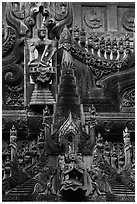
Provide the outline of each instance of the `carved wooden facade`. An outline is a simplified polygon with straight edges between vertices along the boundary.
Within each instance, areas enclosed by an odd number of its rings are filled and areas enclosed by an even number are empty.
[[[57,155],[74,150],[82,154],[87,158],[93,150],[98,155],[94,146],[96,142],[101,140],[98,134],[100,132],[104,141],[115,142],[123,142],[123,130],[127,127],[131,138],[131,142],[135,142],[135,33],[135,4],[131,2],[109,2],[107,3],[99,2],[10,2],[6,2],[2,4],[2,73],[2,115],[3,147],[7,147],[6,143],[10,141],[10,132],[13,128],[17,129],[17,135],[18,141],[38,141],[39,155],[47,159],[47,155],[54,155],[53,160],[48,158],[48,165],[57,167]],[[109,161],[108,152],[111,148],[106,142],[104,145],[106,160]],[[33,142],[32,154],[33,160],[36,160],[35,142]],[[57,188],[51,190],[58,191],[58,177],[54,171],[56,179],[50,178],[50,182],[55,179]],[[110,155],[115,158],[115,148]],[[119,159],[123,157],[123,153],[119,154]],[[28,154],[25,161],[30,161]],[[30,171],[35,176],[33,167]],[[46,146],[47,152],[43,153]],[[47,161],[44,160],[43,166]]]
[[[58,76],[61,53],[58,51],[55,57],[54,53],[56,52],[56,45],[50,44],[52,39],[59,38],[60,31],[65,24],[71,27],[73,42],[70,49],[75,63],[75,71],[79,94],[84,107],[84,110],[88,116],[90,104],[94,102],[97,112],[99,122],[104,129],[103,124],[111,117],[116,126],[121,124],[122,129],[128,121],[134,120],[135,93],[134,88],[134,22],[134,4],[130,3],[121,4],[111,3],[106,4],[100,3],[73,3],[73,20],[72,17],[72,12],[69,4],[60,5],[60,3],[38,3],[38,5],[34,3],[20,3],[3,4],[3,48],[2,46],[3,71],[3,128],[5,126],[4,132],[9,131],[11,118],[18,125],[19,121],[24,124],[28,124],[28,130],[31,135],[38,131],[38,127],[33,130],[30,124],[37,120],[37,124],[41,117],[42,111],[37,111],[37,117],[34,113],[32,105],[35,104],[35,98],[38,93],[42,98],[42,91],[38,91],[46,80],[50,80],[50,92],[47,92],[47,98],[53,96],[51,104],[55,102],[59,80]],[[55,48],[52,55],[54,56],[52,61],[53,67],[53,71],[49,69],[48,73],[44,73],[44,65],[41,65],[39,77],[37,79],[35,70],[38,62],[34,62],[33,55],[38,56],[37,61],[40,57],[41,49],[44,49],[44,44],[42,45],[41,41],[44,37],[37,33],[37,28],[42,34],[42,19],[49,19],[48,24],[48,35],[50,40],[47,43]],[[104,112],[105,121],[103,121],[101,112]],[[39,79],[41,82],[36,85],[35,80]],[[49,12],[52,18],[48,18]],[[43,97],[43,104],[46,101]],[[53,107],[51,111],[53,114]],[[42,104],[42,101],[38,102]],[[23,113],[23,119],[21,119]]]

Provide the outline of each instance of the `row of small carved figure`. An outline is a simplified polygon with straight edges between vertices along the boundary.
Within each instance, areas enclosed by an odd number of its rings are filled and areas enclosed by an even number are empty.
[[[125,163],[124,162],[125,158],[124,149],[124,145],[123,143],[115,142],[116,143],[109,142],[105,141],[107,142],[102,142],[102,145],[100,145],[101,153],[103,158],[112,166],[117,169],[119,169],[123,167]],[[33,141],[29,143],[28,142],[26,143],[23,142],[21,146],[17,151],[18,164],[24,169],[28,168],[34,163],[37,161],[40,155],[39,150],[35,144],[35,142]],[[10,161],[11,152],[9,147],[5,148],[3,148],[2,153],[2,179],[4,179],[10,177],[11,173],[11,159]],[[131,159],[131,163],[134,164],[135,160],[135,143],[132,143],[131,148],[131,155],[130,153]]]
[[[127,33],[124,37],[122,37],[117,39],[115,36],[113,39],[110,39],[110,37],[107,37],[107,38],[103,36],[99,37],[97,33],[92,33],[90,34],[86,33],[84,29],[80,30],[76,26],[73,31],[73,38],[77,43],[78,41],[80,45],[89,48],[94,48],[92,49],[96,50],[100,49],[103,53],[104,50],[114,50],[112,51],[120,50],[122,52],[123,50],[128,48],[133,49],[133,41]]]
[[[124,148],[125,148],[123,143],[119,143],[106,142],[102,143],[102,155],[105,160],[112,166],[117,169],[118,169],[122,168],[125,164],[125,153]],[[135,162],[135,143],[133,142],[130,147],[130,154],[131,164],[134,164]]]
[[[135,163],[135,144],[133,141],[131,145],[130,134],[130,133],[127,126],[123,132],[123,139],[124,143],[117,143],[105,142],[104,143],[103,138],[99,132],[96,139],[96,143],[93,152],[93,161],[96,162],[98,161],[98,157],[102,157],[102,159],[106,160],[108,164],[109,164],[114,168],[119,170],[125,167],[130,165],[130,166]]]
[[[18,161],[18,165],[24,169],[28,168],[37,161],[40,156],[39,148],[38,147],[35,143],[34,141],[33,141],[29,143],[27,142],[23,142],[21,146],[19,146],[16,152],[17,159]],[[7,146],[7,148],[4,147],[2,150],[2,161],[3,179],[9,177],[11,172],[11,151],[10,146]],[[6,176],[5,174],[6,172]]]

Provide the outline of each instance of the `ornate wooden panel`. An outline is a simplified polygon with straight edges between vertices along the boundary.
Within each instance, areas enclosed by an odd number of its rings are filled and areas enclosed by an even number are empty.
[[[117,8],[118,22],[118,30],[121,31],[127,32],[131,32],[135,31],[135,9],[131,7],[119,7]]]
[[[107,11],[105,6],[100,7],[94,6],[82,6],[82,12],[81,27],[85,28],[86,31],[91,32],[102,32],[106,30],[107,28],[107,18],[106,14],[107,16]]]
[[[23,108],[24,104],[24,75],[23,77],[24,71],[24,43],[23,32],[24,26],[25,25],[21,24],[20,18],[22,17],[18,17],[19,13],[17,9],[18,9],[18,4],[16,5],[17,7],[15,11],[15,4],[10,3],[5,6],[5,4],[3,4],[4,8],[3,15],[3,23],[2,48],[2,67],[3,87],[2,85],[3,91],[3,104],[6,108],[10,108],[10,107],[18,109]],[[5,11],[6,8],[6,13]],[[16,15],[17,12],[17,17]]]
[[[2,86],[3,90],[2,97],[3,106],[2,117],[3,142],[2,158],[3,200],[40,201],[52,201],[52,195],[57,202],[64,196],[63,188],[74,190],[75,198],[79,195],[79,186],[83,185],[84,195],[83,199],[96,201],[94,191],[101,202],[99,190],[104,193],[103,200],[116,201],[115,192],[111,192],[108,182],[118,181],[122,183],[122,188],[116,185],[118,194],[122,189],[122,194],[128,197],[127,190],[123,193],[123,184],[132,190],[134,196],[134,184],[135,180],[133,175],[135,160],[135,51],[134,43],[135,22],[135,13],[134,2],[89,2],[3,2],[2,19]],[[29,189],[25,183],[28,178]],[[31,181],[35,182],[31,189]],[[127,170],[131,165],[133,169]],[[122,197],[123,201],[127,199]]]

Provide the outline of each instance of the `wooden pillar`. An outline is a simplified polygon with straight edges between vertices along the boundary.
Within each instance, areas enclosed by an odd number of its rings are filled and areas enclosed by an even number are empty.
[[[111,32],[117,31],[117,5],[114,3],[109,3],[111,4],[107,5],[107,20],[108,18],[107,25],[108,23],[107,27],[107,30]]]

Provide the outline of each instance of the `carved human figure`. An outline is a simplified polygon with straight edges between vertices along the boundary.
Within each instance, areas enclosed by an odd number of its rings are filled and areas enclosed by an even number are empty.
[[[9,177],[11,173],[11,164],[10,159],[7,155],[5,166],[4,176],[3,179],[5,179]]]
[[[119,53],[122,54],[123,54],[124,50],[124,43],[122,38],[121,37],[118,44],[119,48]]]
[[[112,42],[112,46],[113,50],[112,51],[115,56],[117,53],[117,39],[115,37]]]
[[[45,20],[43,20],[41,28],[38,31],[38,36],[40,39],[41,40],[32,39],[29,44],[30,58],[28,65],[31,66],[48,66],[50,64],[52,56],[53,56],[56,51],[56,40],[49,40],[47,36],[47,30],[45,26]]]
[[[125,162],[125,158],[124,151],[122,150],[120,150],[118,156],[118,172],[119,172],[123,169]]]
[[[124,39],[125,43],[125,48],[130,48],[130,38],[127,32]]]
[[[106,53],[109,54],[111,53],[112,46],[111,39],[109,38],[107,38],[106,45]]]
[[[13,162],[16,155],[17,141],[17,131],[14,125],[13,125],[11,129],[10,130],[10,140],[11,154],[11,162]]]
[[[118,158],[117,155],[116,147],[114,145],[111,152],[111,166],[116,169],[117,169]]]
[[[93,40],[94,42],[94,50],[97,51],[98,50],[100,45],[99,38],[97,35],[97,34],[96,32]]]
[[[131,145],[130,138],[130,134],[127,127],[126,127],[124,131],[123,132],[124,146],[125,160],[125,167],[127,167],[131,165]]]
[[[98,180],[100,176],[99,177],[100,172],[99,174],[100,171],[99,168],[95,165],[93,166],[92,167],[87,169],[87,171],[90,175],[92,186],[93,190],[92,188],[92,191],[90,195],[92,195],[92,196],[96,194],[99,195],[105,195],[105,193],[100,191],[99,187]]]
[[[110,147],[108,142],[106,140],[105,144],[104,153],[104,159],[108,162],[106,163],[110,164]]]
[[[105,40],[103,36],[102,36],[100,40],[100,51],[104,53],[105,51]]]
[[[54,175],[51,175],[47,184],[47,188],[45,192],[47,196],[48,195],[53,195],[54,194],[52,186],[53,184],[53,179]]]

